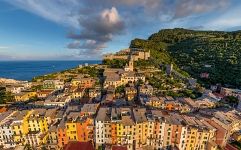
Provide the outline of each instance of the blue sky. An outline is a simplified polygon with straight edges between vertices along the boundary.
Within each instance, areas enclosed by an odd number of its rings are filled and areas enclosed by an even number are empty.
[[[116,51],[129,46],[131,40],[135,38],[147,38],[151,34],[161,29],[179,27],[203,30],[234,30],[241,29],[241,1],[237,0],[100,0],[34,0],[0,0],[0,60],[69,60],[92,59],[100,59],[102,54]]]

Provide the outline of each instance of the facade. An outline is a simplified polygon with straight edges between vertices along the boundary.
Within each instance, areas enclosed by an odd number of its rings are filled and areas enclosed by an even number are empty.
[[[139,94],[141,95],[145,95],[152,96],[153,95],[153,91],[154,91],[152,86],[147,84],[143,84],[145,85],[141,85],[139,88]]]
[[[81,88],[92,88],[96,83],[96,79],[95,79],[91,77],[85,77],[87,78],[82,77],[84,78],[77,78],[72,80],[71,82],[72,86],[77,86]]]
[[[43,89],[54,89],[59,90],[64,88],[64,81],[58,80],[47,80],[43,81]]]
[[[11,130],[11,125],[13,118],[13,116],[17,113],[15,112],[7,112],[3,114],[2,115],[4,116],[1,116],[0,129],[0,145],[2,145],[4,149],[5,148],[12,148],[16,146],[16,143],[14,141],[14,135],[13,137],[14,133],[12,129]]]
[[[172,149],[177,148],[181,150],[215,150],[218,146],[224,148],[233,133],[237,133],[241,126],[241,116],[235,111],[229,111],[225,112],[215,111],[211,113],[209,117],[191,114],[181,114],[170,110],[150,109],[134,107],[100,107],[99,104],[85,104],[80,111],[76,108],[68,109],[65,114],[61,113],[57,113],[57,109],[43,109],[25,110],[20,112],[16,111],[8,111],[0,114],[0,145],[6,148],[13,148],[17,145],[23,145],[28,144],[35,149],[45,146],[50,149],[62,149],[70,142],[89,142],[96,146],[96,149],[117,146],[125,146],[128,150],[143,149]],[[173,101],[171,98],[167,97],[167,101]],[[165,107],[166,105],[161,106]]]
[[[31,98],[36,96],[36,92],[30,91],[25,91],[21,92],[17,94],[15,94],[14,98],[16,99],[14,100],[18,102],[27,101]]]
[[[137,91],[135,87],[131,86],[130,87],[126,87],[125,90],[125,95],[127,100],[129,101],[134,100],[135,96],[136,98],[137,92]]]
[[[127,49],[121,50],[115,54],[107,54],[103,56],[103,59],[111,59],[109,60],[116,59],[122,59],[126,60],[130,58],[130,56],[132,57],[134,61],[141,60],[148,60],[150,57],[150,51],[144,50],[142,49],[131,48]]]
[[[58,139],[57,126],[53,125],[55,126],[51,126],[48,131],[47,145],[49,149],[57,149],[58,147]]]

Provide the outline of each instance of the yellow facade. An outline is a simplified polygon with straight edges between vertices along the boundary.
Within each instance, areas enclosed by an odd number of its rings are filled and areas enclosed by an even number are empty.
[[[79,80],[72,80],[71,82],[72,86],[77,86],[81,84],[81,81]]]
[[[48,130],[47,118],[43,117],[33,117],[29,119],[28,122],[29,127],[28,125],[29,132],[30,131],[40,131],[41,133],[49,131]]]
[[[27,121],[29,116],[32,112],[33,111],[28,111],[26,115],[24,116],[22,121],[17,123],[13,123],[11,126],[12,130],[14,134],[13,139],[14,137],[14,142],[24,144],[25,142],[23,136],[26,136],[24,135],[28,134],[28,121]]]
[[[70,141],[77,141],[78,140],[77,137],[78,137],[77,134],[77,124],[73,122],[67,122],[66,125],[66,131],[67,137],[68,137]]]
[[[121,144],[121,138],[123,135],[123,125],[121,123],[117,123],[117,140],[118,144]]]
[[[35,92],[23,92],[21,93],[14,96],[14,97],[16,101],[26,101],[33,97],[37,95],[37,93]]]

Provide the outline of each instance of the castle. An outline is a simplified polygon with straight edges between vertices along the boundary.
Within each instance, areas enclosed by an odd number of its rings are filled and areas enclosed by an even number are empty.
[[[129,57],[132,57],[133,61],[142,60],[148,60],[150,57],[150,51],[151,50],[147,51],[143,49],[133,48],[127,48],[129,49],[119,50],[121,51],[114,53],[116,54],[107,54],[103,56],[103,59],[123,59],[127,60],[131,58]]]

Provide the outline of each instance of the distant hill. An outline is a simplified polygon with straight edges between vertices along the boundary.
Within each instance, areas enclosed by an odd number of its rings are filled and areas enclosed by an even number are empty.
[[[141,39],[136,39],[132,40],[130,47],[133,47],[150,49],[152,58],[158,63],[173,63],[176,69],[182,72],[181,69],[189,73],[193,77],[199,79],[199,82],[205,85],[215,84],[218,83],[225,84],[237,87],[241,87],[241,31],[226,32],[222,31],[200,31],[183,29],[179,28],[173,29],[167,29],[161,30],[157,33],[152,34],[147,40]],[[204,79],[200,77],[200,73],[208,73],[209,75],[208,79]]]

